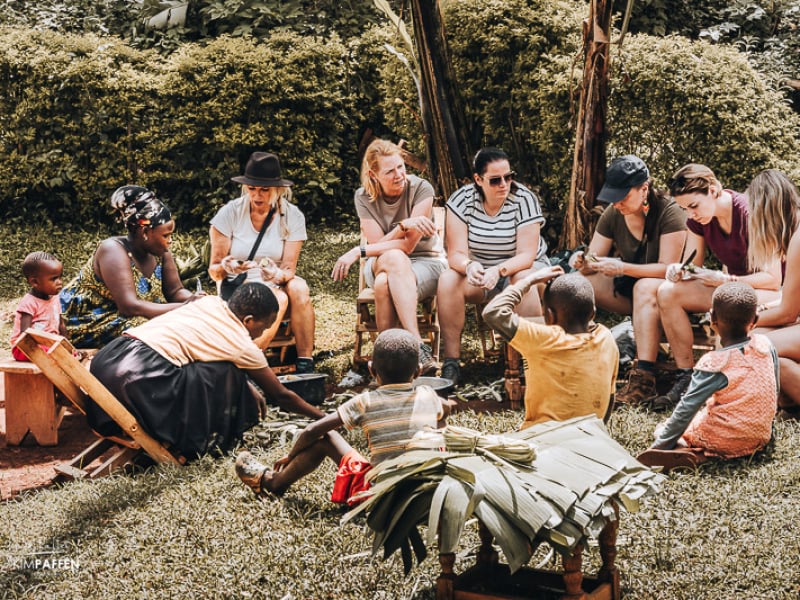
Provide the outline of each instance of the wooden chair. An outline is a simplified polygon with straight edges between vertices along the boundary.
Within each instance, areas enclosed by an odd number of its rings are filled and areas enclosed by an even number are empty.
[[[356,301],[356,313],[355,336],[353,365],[365,365],[371,358],[371,352],[365,349],[366,342],[374,342],[379,332],[375,317],[375,305],[374,290],[365,286],[363,270],[366,259],[361,259],[359,267],[359,291]],[[435,296],[419,302],[417,315],[419,331],[422,338],[431,348],[435,359],[439,361],[440,331]],[[442,241],[444,238],[445,207],[434,207],[432,216]],[[362,243],[365,243],[362,235]]]
[[[522,409],[526,386],[525,381],[524,361],[520,353],[509,344],[485,322],[482,316],[482,312],[487,303],[474,304],[476,322],[481,344],[481,358],[494,357],[499,360],[502,356],[504,367],[504,387],[512,410]]]
[[[272,371],[279,375],[284,374],[292,373],[296,371],[296,342],[292,327],[290,309],[288,309],[281,322],[274,337],[264,352]]]
[[[125,432],[126,437],[106,437],[98,435],[99,439],[67,463],[55,467],[58,474],[67,479],[88,478],[92,479],[107,474],[116,469],[131,463],[142,451],[155,461],[160,463],[183,464],[184,458],[173,454],[162,444],[145,432],[131,413],[75,357],[72,345],[61,336],[28,329],[15,344],[67,398],[76,409],[86,415],[86,405],[89,398],[98,404]],[[98,466],[92,466],[100,457],[105,457]]]

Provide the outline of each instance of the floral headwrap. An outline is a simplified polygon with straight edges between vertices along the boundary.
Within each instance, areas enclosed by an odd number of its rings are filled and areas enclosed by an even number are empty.
[[[171,213],[168,207],[149,190],[143,187],[130,185],[118,188],[111,196],[112,207],[119,213],[118,220],[124,223],[129,228],[148,226],[152,228],[172,220]]]

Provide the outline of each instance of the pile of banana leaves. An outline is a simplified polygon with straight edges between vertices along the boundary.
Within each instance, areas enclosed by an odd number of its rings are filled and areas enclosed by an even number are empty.
[[[342,518],[344,523],[363,513],[373,539],[373,555],[383,548],[384,559],[400,549],[406,574],[412,567],[414,554],[420,563],[427,555],[426,544],[433,544],[438,536],[438,552],[454,553],[467,520],[476,517],[487,527],[504,553],[512,573],[527,563],[541,542],[546,542],[565,555],[570,553],[578,543],[597,538],[606,524],[617,517],[617,507],[635,513],[642,498],[658,492],[664,476],[645,467],[609,436],[601,420],[589,415],[563,422],[549,422],[500,436],[487,436],[466,429],[449,427],[421,438],[418,447],[377,465],[366,475],[372,485],[365,500]],[[427,523],[427,541],[423,539],[418,527]]]

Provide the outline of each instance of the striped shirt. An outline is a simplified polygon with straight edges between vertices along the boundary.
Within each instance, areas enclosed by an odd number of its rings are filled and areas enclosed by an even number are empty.
[[[545,220],[541,210],[537,196],[530,190],[521,184],[514,182],[508,197],[497,215],[491,216],[486,214],[481,196],[476,185],[467,184],[452,194],[446,206],[449,210],[467,225],[469,258],[477,261],[486,266],[496,265],[517,254],[517,236],[519,227],[530,223],[544,224]],[[547,247],[544,237],[540,235],[536,261],[546,255]]]
[[[350,430],[360,426],[367,437],[371,458],[370,462],[374,465],[403,453],[414,435],[427,427],[436,428],[438,421],[444,417],[441,400],[434,390],[426,385],[414,388],[408,383],[398,384],[384,385],[373,391],[365,391],[339,406],[337,410],[345,426]]]

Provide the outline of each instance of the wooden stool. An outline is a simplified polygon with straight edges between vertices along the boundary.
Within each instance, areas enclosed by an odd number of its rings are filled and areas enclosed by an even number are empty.
[[[55,390],[52,383],[34,363],[22,362],[11,359],[0,360],[0,370],[4,375],[6,419],[6,445],[19,445],[29,431],[40,446],[53,446],[58,444],[58,429],[66,408],[55,401]]]
[[[497,551],[493,547],[493,536],[479,520],[479,535],[481,542],[475,565],[460,575],[453,574],[455,554],[439,554],[442,571],[436,582],[436,600],[531,600],[542,597],[543,592],[559,594],[562,600],[618,600],[620,596],[620,575],[615,563],[618,519],[608,523],[599,535],[599,543],[602,565],[596,576],[588,577],[582,574],[582,562],[583,544],[578,544],[571,555],[562,557],[563,572],[523,567],[512,575],[508,566],[499,563]]]

